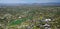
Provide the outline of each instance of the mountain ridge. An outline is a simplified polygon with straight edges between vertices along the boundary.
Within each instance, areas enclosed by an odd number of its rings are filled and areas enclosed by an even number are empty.
[[[32,5],[36,6],[34,5],[38,6],[36,5],[43,6],[60,6],[60,3],[56,3],[50,2],[52,3],[34,3],[26,4],[28,3],[21,4],[23,3],[11,4],[4,4],[0,3],[0,6],[25,6]]]

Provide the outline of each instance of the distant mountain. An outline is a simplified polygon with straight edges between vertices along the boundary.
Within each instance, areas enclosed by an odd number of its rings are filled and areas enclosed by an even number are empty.
[[[60,3],[56,3],[53,2],[49,3],[34,3],[31,5],[35,5],[44,6],[60,6]]]
[[[60,3],[57,3],[51,2],[49,3],[37,3],[25,4],[17,3],[19,4],[4,4],[0,3],[0,6],[60,6]]]

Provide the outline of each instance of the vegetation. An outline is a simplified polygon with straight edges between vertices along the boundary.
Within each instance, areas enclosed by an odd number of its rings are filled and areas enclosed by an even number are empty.
[[[16,6],[12,7],[1,7],[0,10],[0,29],[6,29],[4,28],[9,29],[29,29],[30,26],[30,29],[43,29],[45,27],[40,27],[36,25],[43,24],[47,23],[46,22],[42,22],[40,21],[48,18],[52,19],[52,21],[48,23],[51,25],[51,29],[59,29],[60,27],[60,7],[51,7],[53,6],[49,7],[44,6],[46,7],[40,7],[32,6],[34,7],[30,6],[32,7],[28,6],[30,7],[26,6],[21,6],[23,7],[19,6],[14,7]],[[20,17],[22,18],[19,18]]]

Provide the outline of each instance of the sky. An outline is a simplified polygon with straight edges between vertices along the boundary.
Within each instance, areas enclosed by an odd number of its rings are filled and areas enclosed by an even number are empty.
[[[43,3],[54,2],[59,2],[60,4],[60,0],[0,0],[0,3],[6,3],[4,4],[13,3]]]

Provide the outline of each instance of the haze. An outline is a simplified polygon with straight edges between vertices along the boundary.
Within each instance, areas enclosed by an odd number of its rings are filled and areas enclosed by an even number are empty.
[[[60,0],[0,0],[0,3],[6,4],[13,3],[46,3],[53,2],[60,3]]]

